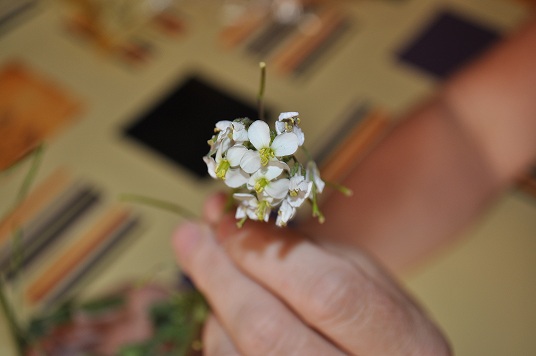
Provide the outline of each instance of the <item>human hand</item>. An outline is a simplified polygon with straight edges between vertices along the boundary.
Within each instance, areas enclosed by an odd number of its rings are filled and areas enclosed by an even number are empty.
[[[209,301],[214,314],[208,320],[204,330],[203,341],[205,353],[209,355],[227,355],[231,354],[262,355],[272,354],[327,355],[347,354],[372,355],[450,355],[448,344],[436,327],[403,290],[369,258],[357,250],[315,243],[288,229],[281,229],[268,224],[249,222],[238,230],[234,217],[221,215],[225,198],[217,196],[208,201],[205,207],[205,223],[185,223],[176,231],[173,241],[176,255],[182,267]]]

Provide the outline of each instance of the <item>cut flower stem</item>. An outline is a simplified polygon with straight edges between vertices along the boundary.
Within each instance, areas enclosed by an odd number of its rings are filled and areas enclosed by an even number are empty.
[[[149,206],[167,211],[180,216],[187,219],[191,219],[198,218],[198,215],[192,212],[186,208],[177,204],[171,202],[158,199],[151,197],[135,194],[123,194],[119,197],[121,201],[137,203],[144,205]]]

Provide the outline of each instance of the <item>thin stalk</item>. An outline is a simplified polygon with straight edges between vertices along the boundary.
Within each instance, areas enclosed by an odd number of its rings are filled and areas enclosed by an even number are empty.
[[[259,63],[260,71],[260,82],[258,95],[257,100],[258,98],[258,111],[259,119],[263,121],[267,121],[265,120],[264,105],[264,96],[266,81],[266,64],[265,62],[261,62]]]
[[[0,280],[0,306],[5,316],[10,333],[19,355],[24,355],[25,343],[24,335],[14,311],[14,307],[10,304],[5,291],[5,284],[4,280]],[[31,159],[31,163],[30,168],[25,176],[17,194],[13,209],[15,209],[27,196],[36,178],[42,160],[44,149],[44,145],[40,145],[32,152]],[[16,227],[12,234],[12,240],[13,258],[11,262],[11,269],[16,274],[21,264],[23,255],[22,244],[22,228]]]
[[[192,212],[185,208],[174,203],[169,202],[150,197],[140,195],[132,194],[123,194],[120,196],[120,200],[128,202],[132,202],[154,207],[171,212],[184,218],[191,219],[197,218],[198,216]]]
[[[336,183],[328,181],[325,181],[326,185],[327,185],[337,190],[342,194],[348,197],[352,196],[353,195],[353,191],[349,188],[341,184]]]
[[[24,179],[22,184],[18,192],[16,202],[17,205],[25,199],[31,187],[34,182],[42,160],[44,149],[43,145],[39,145],[32,154],[32,160],[30,168]]]
[[[25,344],[22,331],[11,307],[6,296],[4,288],[4,281],[0,281],[0,306],[7,322],[10,335],[16,348],[18,356],[24,356],[24,344]]]

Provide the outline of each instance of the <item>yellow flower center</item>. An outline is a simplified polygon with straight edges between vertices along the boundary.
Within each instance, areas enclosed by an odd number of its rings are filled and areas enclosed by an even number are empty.
[[[274,151],[269,147],[264,147],[266,148],[261,148],[259,151],[261,160],[261,164],[265,167],[268,163],[275,155]]]
[[[262,177],[255,182],[255,184],[254,188],[257,193],[261,193],[268,184],[269,182],[266,178]]]
[[[257,217],[260,220],[264,220],[264,216],[266,215],[267,209],[269,209],[271,206],[269,202],[264,200],[263,200],[261,201],[260,201],[256,211]]]
[[[228,160],[224,159],[217,165],[215,172],[217,177],[221,179],[225,179],[226,174],[229,168],[230,168],[230,164]]]

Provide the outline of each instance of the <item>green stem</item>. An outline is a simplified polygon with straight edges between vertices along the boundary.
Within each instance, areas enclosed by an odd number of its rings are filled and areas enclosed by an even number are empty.
[[[17,354],[20,356],[24,356],[24,340],[22,332],[15,316],[13,310],[10,306],[5,293],[4,286],[4,282],[3,279],[0,283],[0,306],[4,314],[6,320],[8,324],[9,332],[17,350]]]
[[[185,208],[176,204],[170,202],[157,199],[150,197],[140,195],[132,194],[123,194],[120,196],[120,200],[130,202],[138,203],[150,206],[171,212],[180,216],[184,218],[191,219],[197,218],[197,215]]]
[[[0,282],[0,305],[7,321],[10,333],[16,347],[19,355],[24,355],[25,343],[24,335],[16,316],[14,312],[14,308],[10,304],[5,293],[5,283],[3,279]],[[17,194],[13,209],[14,209],[26,198],[31,187],[34,182],[42,160],[44,147],[41,143],[31,154],[31,164],[29,169],[25,176]],[[11,269],[16,275],[22,261],[22,229],[18,227],[12,232],[12,246],[14,258],[11,262]]]
[[[44,145],[39,145],[32,154],[32,160],[30,168],[24,179],[22,184],[17,195],[16,205],[17,205],[25,199],[37,175],[43,155],[44,149]]]
[[[330,186],[335,189],[337,190],[344,195],[348,197],[349,197],[353,195],[353,191],[349,188],[343,185],[336,183],[328,181],[325,181],[326,185]]]
[[[307,148],[303,145],[300,147],[303,152],[305,153],[307,160],[308,161],[313,161],[313,158],[311,154]]]
[[[263,121],[265,121],[264,108],[264,96],[266,81],[266,66],[265,62],[260,62],[259,65],[261,71],[258,98],[258,111],[259,119]]]

